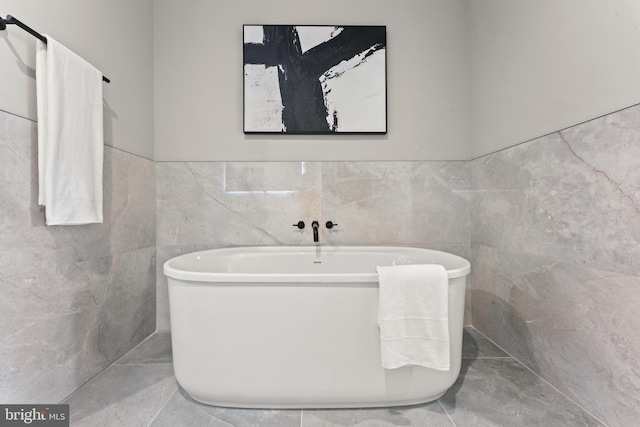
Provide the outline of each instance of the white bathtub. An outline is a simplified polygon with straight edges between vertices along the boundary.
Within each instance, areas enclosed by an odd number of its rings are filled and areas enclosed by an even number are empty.
[[[252,247],[208,250],[179,256],[164,263],[164,272],[168,279],[174,368],[177,381],[197,401],[218,406],[252,408],[317,408],[382,407],[423,403],[439,398],[455,381],[460,371],[466,275],[470,272],[470,262],[458,256],[434,250],[400,247],[319,247]],[[416,366],[387,370],[381,367],[379,332],[377,324],[378,286],[376,265],[432,263],[445,265],[449,279],[449,314],[451,371],[444,372]]]

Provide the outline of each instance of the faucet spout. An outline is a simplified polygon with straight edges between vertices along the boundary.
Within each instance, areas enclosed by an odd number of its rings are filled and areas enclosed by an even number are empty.
[[[313,236],[314,242],[319,242],[319,233],[318,231],[319,227],[319,223],[318,221],[314,221],[312,222]]]

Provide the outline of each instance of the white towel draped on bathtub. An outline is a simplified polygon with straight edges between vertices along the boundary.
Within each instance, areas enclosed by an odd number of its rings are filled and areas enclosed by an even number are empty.
[[[45,206],[46,225],[71,225],[103,222],[103,150],[102,73],[76,54],[47,35],[47,44],[37,40],[36,65],[37,111],[38,119],[38,144],[39,204]]]
[[[429,264],[417,265],[381,266],[377,267],[379,279],[379,310],[378,321],[380,333],[382,364],[385,369],[392,369],[407,365],[418,365],[437,370],[450,371],[450,354],[448,316],[448,278],[445,268],[441,265]]]

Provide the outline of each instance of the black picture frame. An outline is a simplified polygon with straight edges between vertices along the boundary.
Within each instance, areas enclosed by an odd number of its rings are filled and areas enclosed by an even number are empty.
[[[243,125],[245,134],[258,133],[305,134],[387,134],[386,26],[374,25],[336,26],[328,25],[243,25]]]

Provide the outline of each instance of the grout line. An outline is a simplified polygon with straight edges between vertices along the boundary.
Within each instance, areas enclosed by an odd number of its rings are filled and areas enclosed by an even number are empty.
[[[158,411],[153,417],[147,425],[147,427],[151,426],[161,412],[162,412],[169,402],[175,395],[179,390],[177,387],[173,394],[170,395],[159,410]]]
[[[610,426],[593,414],[573,399],[560,390],[558,388],[532,369],[496,343],[490,338],[483,333],[478,330],[474,327],[474,329],[488,340],[497,347],[503,351],[519,364],[529,371],[549,386],[558,393],[563,396],[572,403],[606,427]]]
[[[145,343],[152,338],[151,337],[157,333],[157,331],[155,331],[149,335],[139,343],[137,344],[111,364],[114,364],[112,365],[119,364],[119,361],[126,357],[128,355],[144,343]]]
[[[451,416],[446,409],[440,400],[441,399],[437,399],[437,401],[438,403],[445,413],[450,420],[453,426],[454,427],[456,427],[456,425]]]
[[[607,116],[618,113],[623,111],[640,105],[639,103],[634,103],[634,104],[623,107],[611,112],[604,114],[585,120],[573,124],[560,129],[549,132],[512,144],[507,147],[500,148],[488,153],[473,157],[473,154],[470,154],[470,158],[465,161],[472,161],[501,152],[517,146],[525,144],[566,130],[596,120],[601,119]]]
[[[67,396],[58,403],[62,403],[73,397],[73,396],[77,394],[100,376],[103,374],[109,369],[115,365],[111,364],[110,364],[102,370],[88,380],[74,391]]]
[[[87,386],[93,381],[95,380],[110,368],[118,364],[118,361],[125,357],[125,356],[131,352],[143,343],[150,339],[156,332],[154,332],[148,336],[142,341],[135,346],[130,350],[115,361],[106,366],[106,367],[89,379],[79,387],[60,401],[59,404],[66,401],[78,393]],[[122,364],[122,366],[126,366],[128,364]]]
[[[162,365],[171,364],[174,362],[170,361],[166,361],[168,362],[150,362],[126,363],[119,363],[116,365],[121,366],[138,366],[157,365]]]
[[[462,360],[475,360],[494,359],[515,359],[511,356],[483,356],[481,357],[463,357]]]
[[[107,144],[103,142],[103,146],[137,157],[144,160],[150,161],[155,163],[155,159],[151,159],[142,155],[133,153],[122,148]],[[9,115],[23,119],[37,125],[38,121],[23,115],[8,111],[9,110],[0,109],[0,113],[4,113]],[[37,134],[37,128],[36,131]]]
[[[470,325],[467,327],[471,327],[475,331],[481,335],[496,347],[507,355],[508,356],[499,356],[495,358],[512,358],[520,363],[522,363],[502,347],[495,342],[495,341],[490,338],[473,326],[471,325]],[[493,358],[491,357],[483,357],[486,358]]]

